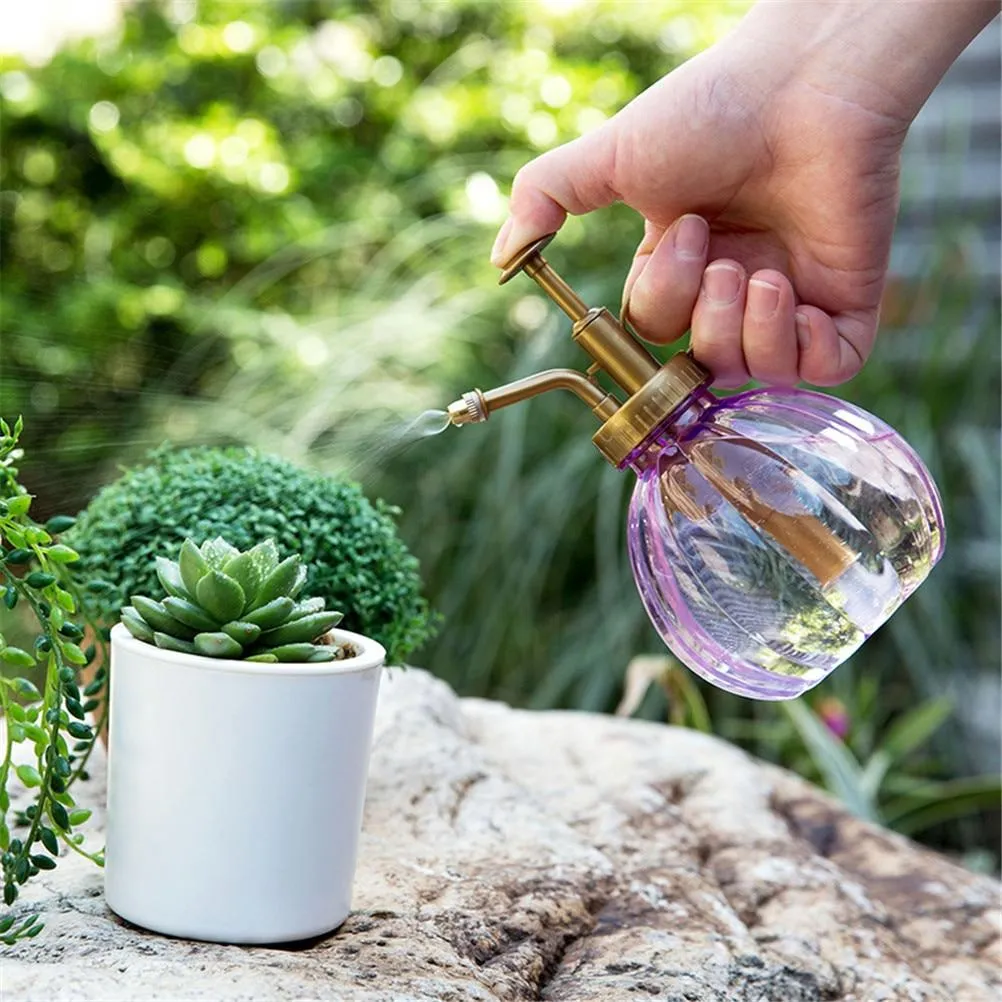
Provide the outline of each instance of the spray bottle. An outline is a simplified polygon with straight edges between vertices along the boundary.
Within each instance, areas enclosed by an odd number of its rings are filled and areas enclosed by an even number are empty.
[[[523,271],[572,319],[572,338],[593,360],[586,372],[554,368],[487,391],[471,390],[447,408],[450,424],[482,423],[498,410],[552,389],[568,389],[586,404],[601,423],[592,440],[607,462],[636,476],[626,527],[635,583],[652,622],[672,652],[695,673],[722,688],[752,698],[776,700],[796,697],[816,685],[861,646],[924,580],[944,550],[942,504],[930,474],[916,453],[893,429],[865,410],[820,392],[774,386],[719,398],[710,391],[711,375],[688,352],[679,352],[662,365],[607,308],[590,308],[541,256],[553,234],[519,251],[503,270],[501,284]],[[608,392],[597,379],[601,372],[618,388]]]

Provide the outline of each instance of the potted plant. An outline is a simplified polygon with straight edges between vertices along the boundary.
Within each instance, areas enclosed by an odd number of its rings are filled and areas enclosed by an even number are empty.
[[[306,591],[325,596],[329,605],[343,611],[347,627],[385,646],[389,663],[400,664],[434,634],[438,621],[424,597],[418,563],[397,531],[397,509],[379,499],[369,499],[357,484],[324,475],[274,456],[239,447],[172,448],[164,446],[102,488],[79,515],[64,541],[80,555],[78,575],[108,585],[100,591],[85,591],[86,610],[97,625],[109,628],[118,622],[123,603],[131,594],[149,594],[158,587],[156,556],[175,553],[188,536],[198,544],[220,535],[244,551],[265,538],[273,538],[283,558],[297,553],[310,568]],[[84,686],[104,664],[99,642],[97,659],[83,672]]]
[[[269,538],[242,553],[219,536],[198,546],[186,539],[175,562],[158,555],[155,570],[165,595],[158,601],[136,594],[111,633],[111,704],[105,892],[108,905],[123,918],[149,929],[184,937],[232,943],[271,943],[303,939],[336,929],[349,912],[373,721],[384,648],[368,637],[336,629],[341,614],[326,609],[324,599],[300,597],[308,571],[297,554],[280,561],[277,545]]]

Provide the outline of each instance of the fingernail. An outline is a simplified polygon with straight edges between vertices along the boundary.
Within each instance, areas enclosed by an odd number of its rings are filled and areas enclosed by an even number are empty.
[[[725,305],[733,302],[737,297],[741,289],[742,277],[738,269],[729,264],[715,264],[708,267],[704,273],[703,280],[703,289],[706,296],[711,302],[720,305]]]
[[[497,267],[501,267],[507,260],[506,247],[506,243],[514,221],[510,216],[504,223],[497,236],[491,251],[490,259],[492,264]]]
[[[674,245],[679,257],[686,259],[695,259],[702,258],[706,251],[708,243],[709,229],[706,223],[699,215],[685,215],[679,221],[675,232]]]
[[[620,316],[620,322],[625,326],[627,326],[636,330],[636,328],[630,316],[628,299],[624,299],[621,307]]]
[[[805,351],[809,348],[811,339],[810,321],[808,316],[798,311],[795,315],[795,323],[798,342],[801,351]]]
[[[780,296],[780,290],[778,286],[761,279],[754,278],[749,281],[748,300],[750,311],[757,318],[766,319],[772,316],[778,307]]]

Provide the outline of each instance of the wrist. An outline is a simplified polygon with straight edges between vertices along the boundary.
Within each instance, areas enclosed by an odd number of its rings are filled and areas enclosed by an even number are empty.
[[[795,76],[837,97],[908,126],[954,60],[999,11],[999,4],[990,0],[815,0],[759,0],[732,36],[739,45],[772,49],[775,56],[771,72]]]

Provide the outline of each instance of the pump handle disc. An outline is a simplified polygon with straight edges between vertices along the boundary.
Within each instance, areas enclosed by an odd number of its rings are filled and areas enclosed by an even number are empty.
[[[540,238],[520,250],[508,263],[503,269],[498,285],[503,285],[518,273],[522,271],[528,261],[535,255],[541,252],[555,237],[557,233],[551,233]]]

